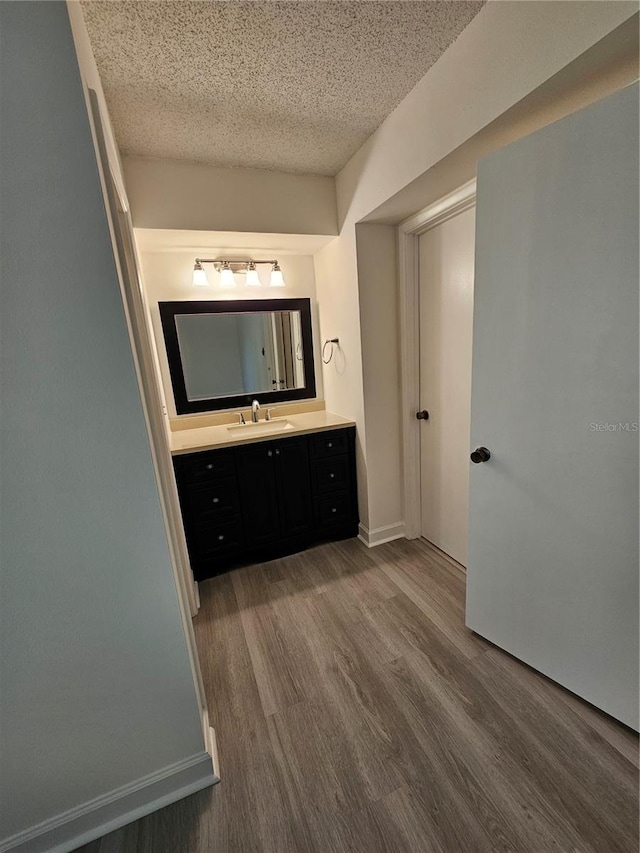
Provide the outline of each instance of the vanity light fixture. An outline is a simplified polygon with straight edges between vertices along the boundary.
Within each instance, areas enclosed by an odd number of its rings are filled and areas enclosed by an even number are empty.
[[[247,267],[245,283],[247,287],[257,287],[261,286],[261,284],[255,262],[250,260]]]
[[[261,264],[270,265],[272,269],[270,274],[269,287],[285,287],[284,277],[277,259],[273,260],[222,258],[196,258],[193,273],[193,286],[205,286],[209,284],[206,273],[201,264],[211,263],[220,274],[219,286],[224,289],[235,288],[237,284],[235,274],[245,275],[245,283],[247,287],[255,288],[262,285],[255,265]]]
[[[282,272],[279,265],[277,261],[274,260],[270,277],[270,287],[284,287],[285,284]]]
[[[220,273],[220,286],[225,289],[236,287],[236,283],[233,270],[231,268],[228,262],[224,261]]]
[[[193,285],[199,287],[208,286],[209,282],[205,271],[199,259],[196,259],[193,270],[193,274],[192,281]]]

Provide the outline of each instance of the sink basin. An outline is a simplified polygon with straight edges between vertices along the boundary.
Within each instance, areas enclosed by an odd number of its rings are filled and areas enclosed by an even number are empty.
[[[238,437],[247,437],[271,433],[279,433],[288,430],[293,429],[294,425],[285,418],[274,418],[268,421],[264,420],[255,423],[251,422],[244,424],[236,424],[227,427],[227,430]]]

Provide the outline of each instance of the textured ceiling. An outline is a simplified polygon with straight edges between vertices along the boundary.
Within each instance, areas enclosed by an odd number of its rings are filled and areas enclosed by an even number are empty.
[[[83,0],[82,7],[120,148],[124,154],[328,175],[335,174],[442,54],[483,6],[483,2],[424,0],[381,2],[374,0],[270,2],[163,0]]]

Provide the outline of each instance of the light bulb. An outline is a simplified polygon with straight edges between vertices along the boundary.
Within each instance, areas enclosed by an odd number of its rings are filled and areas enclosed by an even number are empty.
[[[278,263],[274,262],[270,277],[270,287],[284,287],[285,284],[282,272]]]
[[[246,274],[246,287],[257,287],[261,286],[261,284],[257,270],[254,262],[249,262]]]
[[[223,266],[220,272],[220,286],[223,288],[231,288],[236,287],[236,283],[235,279],[234,274],[229,265],[228,262],[224,262]]]
[[[192,284],[197,287],[208,286],[209,282],[206,273],[201,264],[199,260],[194,265],[192,279]]]

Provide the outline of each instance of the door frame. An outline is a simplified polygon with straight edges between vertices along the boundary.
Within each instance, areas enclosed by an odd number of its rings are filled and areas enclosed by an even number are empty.
[[[189,560],[163,411],[164,406],[159,381],[154,368],[153,343],[145,301],[140,268],[133,236],[133,225],[128,204],[116,182],[109,162],[101,113],[96,91],[83,82],[89,123],[94,145],[97,167],[113,251],[114,263],[120,289],[143,411],[148,433],[152,463],[156,479],[180,614],[201,722],[205,750],[211,755],[214,783],[220,781],[220,777],[215,730],[209,725],[209,714],[192,619],[197,614],[200,603],[198,587],[194,580]]]
[[[420,235],[474,206],[476,201],[476,178],[398,224],[398,263],[401,358],[401,396],[403,459],[403,493],[405,538],[410,539],[420,538],[421,532],[420,423],[415,416],[420,404],[420,365],[419,258],[418,251]]]

